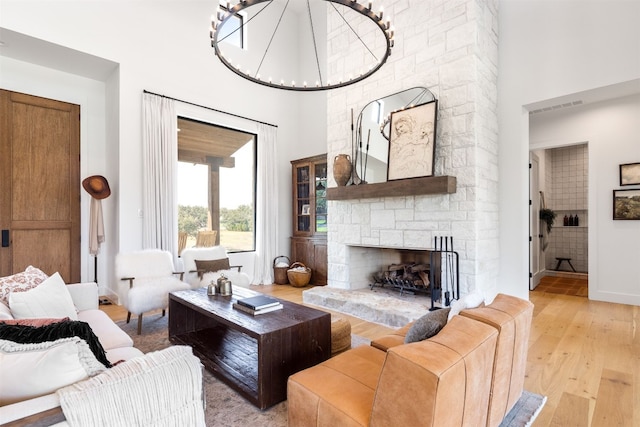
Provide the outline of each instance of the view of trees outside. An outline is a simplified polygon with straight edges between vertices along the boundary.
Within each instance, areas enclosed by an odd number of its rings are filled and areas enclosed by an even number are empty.
[[[242,205],[235,209],[221,208],[220,221],[221,225],[220,236],[221,244],[226,247],[228,251],[249,250],[253,250],[253,230],[254,216],[253,209],[248,205]],[[187,247],[194,246],[198,230],[207,230],[208,216],[208,209],[204,206],[188,206],[178,205],[178,227],[179,231],[186,232],[188,237]]]
[[[235,168],[220,168],[220,229],[218,233],[220,237],[220,244],[230,252],[239,251],[250,251],[255,249],[254,238],[254,229],[255,217],[253,205],[254,200],[255,177],[254,142],[249,142],[234,154],[235,162]],[[208,230],[208,167],[204,165],[179,162],[178,167],[178,228],[180,232],[186,232],[188,237],[186,247],[191,247],[195,245],[196,237],[198,230]]]
[[[196,235],[199,230],[204,230],[207,228],[208,210],[205,206],[188,206],[178,205],[178,229],[182,232],[186,232],[188,237],[192,238],[195,242]]]

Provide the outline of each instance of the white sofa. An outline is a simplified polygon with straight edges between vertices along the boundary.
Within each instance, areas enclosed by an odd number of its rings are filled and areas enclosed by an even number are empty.
[[[78,320],[88,323],[105,350],[107,358],[112,364],[122,360],[126,360],[145,355],[133,346],[133,342],[129,335],[117,326],[98,306],[98,289],[96,283],[80,283],[68,285],[67,287],[77,311]],[[47,410],[58,407],[60,403],[56,393],[42,396],[3,406],[0,406],[0,425]],[[0,302],[0,322],[4,319],[14,319],[8,306]],[[3,383],[0,387],[11,387]]]

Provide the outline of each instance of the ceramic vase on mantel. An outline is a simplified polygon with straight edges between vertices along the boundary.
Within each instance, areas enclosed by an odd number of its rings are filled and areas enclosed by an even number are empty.
[[[338,186],[345,186],[348,182],[351,177],[352,167],[350,156],[346,154],[339,154],[334,158],[333,171],[334,178]]]

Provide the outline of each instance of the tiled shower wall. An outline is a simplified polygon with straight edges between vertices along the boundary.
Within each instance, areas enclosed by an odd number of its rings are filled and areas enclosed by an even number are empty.
[[[578,272],[588,273],[588,198],[588,148],[586,143],[578,145],[547,150],[551,154],[545,158],[550,159],[551,171],[550,181],[547,174],[547,188],[550,189],[548,197],[547,206],[557,212],[553,229],[549,237],[549,246],[546,251],[546,269],[555,269],[557,263],[556,257],[571,258],[571,263]],[[564,216],[579,216],[579,226],[563,226]],[[565,271],[572,271],[567,263],[563,262],[558,270]]]

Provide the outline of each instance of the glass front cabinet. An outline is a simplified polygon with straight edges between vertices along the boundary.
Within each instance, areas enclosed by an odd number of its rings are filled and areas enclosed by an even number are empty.
[[[326,154],[292,161],[292,171],[293,227],[291,249],[291,262],[301,262],[312,269],[311,284],[316,285],[327,285],[327,241],[326,237],[327,229],[327,203],[326,199],[327,179],[327,159]]]

